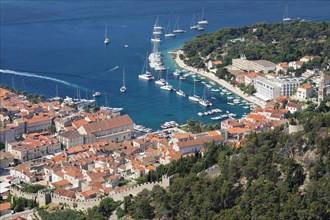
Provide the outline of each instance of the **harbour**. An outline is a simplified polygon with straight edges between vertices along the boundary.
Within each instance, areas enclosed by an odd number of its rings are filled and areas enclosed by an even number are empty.
[[[94,98],[97,105],[104,106],[107,101],[111,107],[123,108],[123,113],[127,113],[138,123],[156,130],[166,121],[175,121],[180,124],[184,124],[188,119],[193,117],[207,123],[217,122],[209,117],[199,117],[196,113],[206,111],[208,107],[199,104],[188,99],[193,93],[194,82],[196,84],[196,95],[202,97],[205,88],[206,99],[212,103],[212,108],[218,108],[225,112],[228,111],[240,117],[251,110],[244,105],[232,105],[228,104],[227,96],[234,96],[222,90],[217,92],[217,85],[212,85],[210,81],[197,76],[193,78],[191,74],[187,72],[178,76],[173,75],[177,67],[168,52],[174,51],[181,47],[187,41],[201,33],[190,29],[190,25],[194,12],[197,21],[204,7],[204,18],[208,19],[208,23],[203,32],[214,31],[222,27],[247,25],[257,23],[262,18],[268,22],[281,21],[285,4],[274,1],[265,4],[256,17],[244,17],[251,13],[251,8],[242,6],[241,2],[228,2],[224,5],[216,2],[193,2],[188,9],[185,2],[154,4],[150,1],[146,1],[139,4],[134,4],[130,7],[126,8],[119,2],[100,3],[96,4],[85,2],[81,4],[59,2],[55,8],[44,3],[22,2],[1,3],[5,9],[6,19],[1,19],[2,35],[0,84],[11,86],[14,77],[16,88],[31,93],[36,93],[44,95],[49,98],[56,96],[56,87],[60,97],[77,97],[77,88],[80,88],[83,98],[90,100],[96,91],[102,94]],[[163,65],[169,69],[167,82],[176,90],[180,79],[180,87],[185,96],[162,89],[151,80],[140,80],[139,75],[146,59],[146,53],[152,52],[151,36],[155,22],[158,16],[158,23],[164,27],[170,22],[172,30],[178,18],[178,13],[180,28],[185,29],[186,33],[178,33],[175,37],[163,38],[159,48],[163,55]],[[305,8],[310,8],[309,15],[316,16],[313,10],[320,12],[321,3],[316,10],[311,3],[310,7],[302,6],[296,10],[301,12]],[[23,12],[22,17],[12,12],[20,7],[25,7],[37,13]],[[125,68],[125,92],[118,91],[123,83],[123,68]],[[149,70],[156,81],[159,72],[155,70]],[[228,8],[238,17],[234,19],[230,18]],[[105,45],[105,37],[110,41]],[[171,9],[175,9],[176,13],[171,13]],[[164,80],[166,71],[162,73]]]

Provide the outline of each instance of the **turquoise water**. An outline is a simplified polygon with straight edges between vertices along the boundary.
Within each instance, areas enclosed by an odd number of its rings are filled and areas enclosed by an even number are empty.
[[[180,16],[180,26],[189,31],[173,39],[165,39],[160,48],[165,56],[165,64],[171,69],[170,73],[174,71],[175,65],[167,53],[181,46],[184,42],[201,33],[190,31],[189,27],[193,13],[200,14],[205,7],[205,16],[210,22],[205,32],[210,32],[223,27],[235,27],[254,24],[261,21],[274,22],[281,21],[285,9],[288,4],[290,17],[300,17],[309,20],[329,20],[329,1],[272,1],[246,0],[242,1],[63,1],[0,1],[1,7],[0,83],[15,87],[28,92],[43,94],[48,97],[56,96],[56,84],[58,87],[60,96],[76,96],[78,87],[80,88],[81,96],[91,98],[92,91],[99,91],[106,94],[112,107],[124,107],[124,113],[128,113],[136,123],[145,125],[154,129],[158,129],[160,124],[173,119],[182,124],[191,117],[211,123],[210,116],[200,117],[196,113],[207,109],[178,95],[161,90],[152,82],[146,82],[138,79],[137,75],[141,72],[146,54],[151,51],[151,44],[150,40],[152,28],[157,17],[161,26],[166,26],[170,19],[173,25],[175,21]],[[206,95],[209,99],[214,96],[212,108],[218,108],[235,113],[240,116],[248,111],[240,106],[228,106],[226,97],[207,90]],[[127,92],[123,95],[119,91],[122,81],[122,67],[125,67]],[[182,83],[182,87],[186,94],[191,94],[193,87],[193,80],[187,80]],[[103,45],[104,29],[107,24],[110,43],[107,47]],[[169,73],[169,81],[176,89],[178,80]],[[202,84],[196,84],[197,94],[202,94],[203,88]],[[101,106],[104,102],[104,95],[96,100]],[[112,71],[115,66],[120,67]],[[129,45],[126,49],[125,44]]]

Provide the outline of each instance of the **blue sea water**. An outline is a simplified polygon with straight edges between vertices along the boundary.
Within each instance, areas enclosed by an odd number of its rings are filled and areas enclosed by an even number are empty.
[[[11,70],[0,72],[0,83],[33,93],[43,94],[47,97],[55,97],[57,84],[60,96],[77,96],[77,85],[80,89],[81,96],[91,98],[92,91],[99,91],[107,94],[111,106],[125,108],[124,112],[130,115],[136,123],[157,129],[162,122],[174,120],[182,124],[192,117],[205,122],[211,122],[210,117],[199,117],[196,113],[208,109],[175,94],[164,91],[152,82],[147,82],[137,79],[143,67],[146,54],[152,49],[150,40],[153,26],[157,17],[161,26],[165,26],[170,19],[173,25],[179,15],[180,26],[188,32],[171,39],[165,39],[159,48],[165,56],[166,66],[170,68],[169,81],[173,86],[177,86],[178,81],[171,73],[175,70],[175,65],[168,52],[176,49],[201,32],[190,31],[189,26],[194,12],[199,17],[203,7],[205,11],[204,17],[210,21],[205,32],[211,32],[223,27],[235,27],[254,24],[260,22],[277,22],[281,21],[286,7],[289,6],[289,16],[295,18],[299,17],[309,20],[329,20],[329,1],[305,1],[251,0],[229,1],[78,1],[6,1],[0,0],[0,7],[0,70]],[[240,116],[248,111],[240,106],[228,106],[226,97],[208,90],[206,94],[209,100],[211,96],[216,97],[211,108],[218,108],[235,113]],[[193,80],[187,80],[182,82],[182,88],[187,94],[191,94],[193,87]],[[122,68],[125,68],[127,92],[122,95],[119,91],[122,81]],[[103,43],[105,26],[108,26],[108,31],[110,43],[107,47]],[[196,84],[197,93],[201,95],[203,89],[202,84]],[[104,103],[104,95],[96,100],[100,106]],[[38,75],[42,77],[34,77],[28,74]],[[117,65],[118,69],[112,70]]]

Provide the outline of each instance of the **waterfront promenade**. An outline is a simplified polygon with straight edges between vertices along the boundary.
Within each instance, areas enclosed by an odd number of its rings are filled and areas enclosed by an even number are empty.
[[[243,93],[239,88],[235,87],[224,80],[219,78],[213,74],[214,73],[203,71],[205,70],[198,69],[188,66],[181,60],[179,55],[183,53],[182,49],[177,51],[172,54],[175,56],[175,61],[178,66],[189,71],[196,73],[202,76],[206,77],[222,86],[223,87],[239,96],[248,101],[263,108],[265,107],[266,103],[266,102],[257,98],[258,97],[248,95]]]

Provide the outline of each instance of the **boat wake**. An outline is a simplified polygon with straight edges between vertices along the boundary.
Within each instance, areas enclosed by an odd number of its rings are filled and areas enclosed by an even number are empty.
[[[118,69],[119,67],[120,66],[116,66],[112,68],[107,71],[107,72],[111,72]]]
[[[43,76],[28,72],[21,72],[10,70],[8,70],[0,69],[0,73],[7,74],[22,76],[29,77],[37,78],[42,79],[48,80],[64,84],[65,85],[72,87],[80,87],[77,85],[73,84],[66,81],[55,78],[50,77],[46,76]]]

